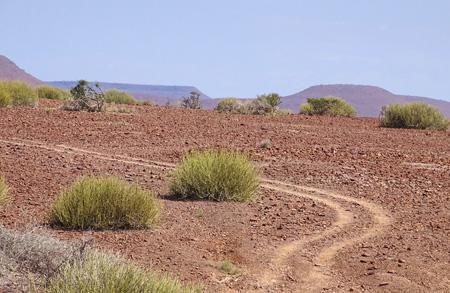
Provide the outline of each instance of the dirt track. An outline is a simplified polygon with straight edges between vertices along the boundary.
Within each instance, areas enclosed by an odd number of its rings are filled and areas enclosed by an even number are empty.
[[[17,196],[9,209],[2,213],[4,223],[11,226],[22,226],[29,222],[45,223],[45,212],[56,193],[77,175],[89,173],[113,173],[158,189],[163,199],[165,191],[164,177],[186,150],[197,148],[230,146],[248,152],[262,169],[265,177],[279,180],[263,180],[261,199],[249,205],[165,201],[168,215],[156,231],[85,232],[57,231],[61,238],[72,238],[87,234],[95,238],[99,246],[120,251],[144,264],[179,275],[185,280],[198,281],[218,290],[292,292],[301,288],[316,292],[326,288],[333,291],[348,290],[424,291],[447,290],[450,286],[446,270],[450,269],[449,224],[450,136],[446,133],[378,129],[373,120],[349,119],[311,119],[299,117],[273,118],[217,115],[209,112],[140,107],[133,115],[96,114],[55,112],[49,114],[42,110],[16,109],[0,110],[0,149],[2,153],[0,171],[10,181]],[[243,275],[236,277],[224,276],[214,268],[214,261],[230,258],[243,269]],[[269,149],[258,148],[258,142],[269,137],[274,145]],[[203,221],[192,216],[192,210],[201,207]],[[59,181],[46,191],[42,179]],[[17,218],[17,212],[26,210],[31,216]],[[26,181],[21,176],[20,171],[29,175]],[[198,251],[185,249],[193,244]],[[39,174],[39,168],[52,174]],[[74,174],[66,169],[76,166]],[[68,176],[61,182],[58,176]],[[169,244],[180,245],[177,249]]]

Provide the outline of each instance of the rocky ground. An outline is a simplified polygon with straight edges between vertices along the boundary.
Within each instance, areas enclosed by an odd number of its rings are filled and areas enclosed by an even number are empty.
[[[164,203],[163,215],[159,226],[152,230],[87,232],[46,229],[52,234],[63,239],[93,239],[96,246],[119,252],[153,270],[177,276],[184,281],[204,284],[208,291],[275,292],[328,291],[372,291],[425,292],[450,290],[450,132],[385,129],[379,128],[375,119],[306,117],[297,115],[266,117],[219,114],[211,111],[179,109],[147,106],[129,107],[120,112],[96,113],[66,112],[52,108],[58,105],[47,100],[37,109],[22,108],[0,109],[0,172],[9,182],[12,200],[0,213],[0,224],[20,230],[31,225],[46,226],[49,207],[59,192],[79,176],[89,174],[116,175],[155,191]],[[172,167],[189,149],[230,148],[247,153],[259,168],[264,179],[256,201],[248,204],[192,201],[175,201],[166,197],[168,177]],[[216,268],[224,259],[232,262],[240,269],[237,275],[229,275]]]

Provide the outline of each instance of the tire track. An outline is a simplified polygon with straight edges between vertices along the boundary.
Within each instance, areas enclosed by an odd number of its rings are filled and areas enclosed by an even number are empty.
[[[335,211],[336,219],[332,226],[311,237],[290,242],[277,248],[271,261],[272,269],[259,272],[257,279],[263,287],[270,287],[278,283],[283,275],[283,271],[286,266],[290,256],[310,243],[315,242],[344,231],[351,230],[350,226],[353,222],[354,212],[343,207],[342,203],[357,205],[370,214],[371,218],[371,227],[362,229],[356,236],[335,240],[329,245],[324,247],[314,259],[314,266],[306,269],[305,275],[301,282],[301,287],[298,291],[318,292],[330,285],[330,273],[334,258],[340,250],[381,234],[390,225],[392,221],[387,212],[377,205],[368,201],[343,195],[317,188],[303,186],[281,181],[261,178],[261,187],[269,190],[306,198],[322,203]],[[67,146],[62,144],[52,145],[43,142],[11,138],[12,140],[0,140],[2,143],[28,147],[34,147],[56,152],[88,155],[100,159],[166,170],[172,170],[176,165],[171,163],[147,160],[128,156],[108,154]]]
[[[353,222],[353,213],[347,210],[340,204],[328,198],[297,191],[286,188],[284,184],[276,183],[277,184],[263,183],[261,187],[275,191],[306,198],[319,202],[329,207],[335,211],[336,219],[330,227],[313,236],[290,242],[276,249],[275,253],[271,261],[273,268],[269,270],[265,269],[258,280],[263,288],[266,288],[276,284],[283,276],[283,267],[286,267],[290,256],[303,248],[309,243],[321,240],[331,235],[342,231]],[[273,180],[264,179],[264,182],[270,182]],[[319,282],[322,284],[325,282]]]
[[[303,280],[302,288],[298,291],[320,292],[324,288],[329,287],[330,274],[331,268],[334,263],[334,258],[340,250],[371,238],[382,234],[392,222],[392,219],[386,211],[379,206],[371,202],[365,200],[347,196],[317,188],[302,186],[275,180],[265,179],[265,181],[279,186],[283,186],[293,188],[304,192],[308,192],[310,196],[313,194],[320,197],[326,196],[343,202],[352,203],[362,207],[364,211],[369,212],[372,220],[371,226],[361,231],[358,235],[348,238],[340,239],[325,247],[318,254],[313,261],[314,265],[306,274]],[[307,243],[322,239],[336,231],[331,229],[326,230],[319,235],[308,240]],[[339,222],[339,218],[342,211],[330,205],[326,204],[337,212],[337,223]],[[300,244],[300,249],[305,244]],[[335,228],[336,223],[334,223]]]

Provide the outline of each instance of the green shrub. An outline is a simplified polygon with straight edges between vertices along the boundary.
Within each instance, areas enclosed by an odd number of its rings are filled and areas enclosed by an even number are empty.
[[[25,83],[21,81],[0,81],[0,106],[6,106],[10,105],[17,106],[34,106],[37,101],[37,96],[36,91]]]
[[[237,201],[242,202],[251,200],[254,196],[259,183],[256,170],[247,157],[236,152],[224,151],[207,151],[203,152],[194,152],[186,156],[181,163],[172,174],[170,189],[172,194],[178,198],[201,199],[206,199],[218,201]]]
[[[240,273],[241,272],[239,268],[232,263],[231,261],[226,260],[222,262],[216,267],[219,269],[219,270],[229,275],[236,275]]]
[[[61,89],[49,86],[42,86],[36,89],[36,91],[39,99],[44,99],[61,100],[68,99],[69,95],[70,95],[68,92]]]
[[[141,293],[168,293],[201,292],[200,288],[184,287],[179,281],[166,277],[158,276],[146,271],[127,261],[113,255],[92,251],[88,251],[83,258],[68,263],[62,267],[60,273],[55,277],[51,279],[46,289],[46,293],[57,293],[61,292],[70,293],[111,293],[118,292]]]
[[[113,177],[100,178],[92,177],[86,177],[78,180],[70,187],[66,190],[62,192],[53,205],[51,212],[51,222],[55,225],[72,229],[112,229],[135,228],[145,228],[151,226],[158,220],[160,205],[155,197],[152,193],[141,189],[138,185],[131,184]]]
[[[353,117],[357,114],[355,109],[349,104],[342,99],[337,97],[330,97],[314,98],[308,98],[306,103],[301,106],[300,111],[301,114],[312,115],[339,116],[348,117]]]
[[[445,130],[448,128],[450,121],[445,118],[436,108],[424,103],[410,103],[408,104],[391,104],[382,108],[380,118],[380,124],[382,127],[403,128],[427,129],[440,130]]]
[[[110,90],[105,92],[104,97],[106,102],[108,103],[123,104],[134,105],[138,104],[138,101],[133,97],[125,92],[116,90]]]
[[[316,115],[314,113],[314,109],[312,105],[313,104],[308,103],[305,103],[300,106],[300,114],[312,115]]]
[[[8,191],[9,189],[4,178],[0,176],[0,205],[2,205],[7,202],[8,196]]]
[[[215,108],[216,111],[226,113],[241,113],[245,112],[244,109],[244,103],[242,103],[239,99],[235,98],[226,98],[221,100]]]

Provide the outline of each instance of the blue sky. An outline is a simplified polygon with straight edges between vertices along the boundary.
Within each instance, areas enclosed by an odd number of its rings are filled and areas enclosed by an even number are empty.
[[[396,93],[418,95],[450,100],[450,1],[386,0],[318,0],[314,1],[288,0],[232,0],[222,1],[200,0],[120,1],[56,0],[52,1],[0,0],[0,53],[7,56],[30,73],[43,80],[68,80],[81,79],[136,83],[176,85],[194,85],[209,95],[215,97],[231,96],[250,97],[267,92],[278,92],[284,95],[293,93],[315,84],[346,83],[378,85]]]

